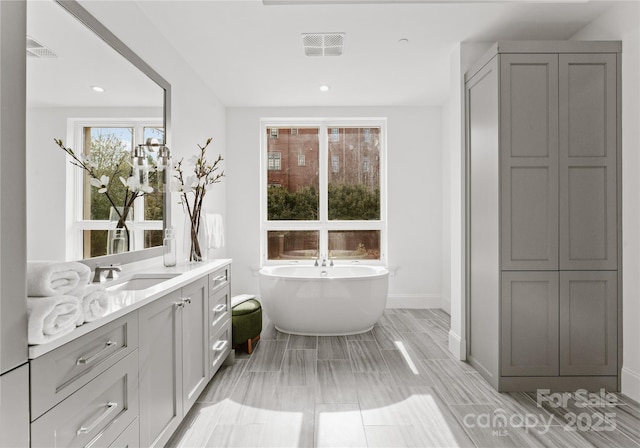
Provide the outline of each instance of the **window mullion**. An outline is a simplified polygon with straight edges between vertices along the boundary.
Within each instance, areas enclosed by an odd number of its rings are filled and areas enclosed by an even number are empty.
[[[328,135],[326,123],[321,123],[319,133],[319,200],[320,234],[319,243],[320,253],[328,257],[328,232],[327,228],[328,222]]]

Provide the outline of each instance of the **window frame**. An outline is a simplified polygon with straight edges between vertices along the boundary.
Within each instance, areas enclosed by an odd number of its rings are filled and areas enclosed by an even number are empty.
[[[84,237],[83,232],[87,230],[109,230],[109,220],[91,220],[83,218],[84,204],[84,171],[71,163],[72,157],[67,154],[66,189],[67,204],[66,209],[67,232],[66,237],[66,259],[84,259]],[[164,128],[163,119],[151,118],[126,118],[122,119],[100,118],[70,118],[67,123],[67,141],[72,142],[69,146],[76,151],[84,151],[84,144],[83,129],[89,127],[134,128],[134,145],[143,143],[144,129],[149,127]],[[137,198],[134,204],[133,212],[134,219],[129,227],[133,234],[134,247],[131,251],[144,249],[144,230],[164,230],[163,220],[144,220],[144,202]],[[166,216],[167,210],[162,212]],[[166,203],[162,204],[166,207]]]
[[[341,230],[350,231],[365,230],[380,230],[380,259],[334,260],[335,265],[359,263],[374,265],[387,265],[387,241],[388,237],[387,218],[387,119],[383,117],[363,118],[348,118],[342,117],[336,118],[325,117],[321,118],[261,118],[260,123],[260,218],[261,222],[260,235],[261,265],[302,264],[313,265],[314,259],[289,261],[268,259],[268,231],[319,230],[319,256],[328,258],[328,231]],[[287,128],[302,128],[317,127],[319,131],[319,219],[315,221],[268,220],[267,210],[268,142],[269,136],[266,129],[271,127]],[[380,174],[380,220],[328,220],[328,188],[329,172],[332,168],[329,158],[329,145],[331,128],[380,128]]]

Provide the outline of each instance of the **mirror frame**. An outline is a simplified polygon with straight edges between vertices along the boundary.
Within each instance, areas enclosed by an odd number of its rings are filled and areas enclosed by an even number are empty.
[[[171,97],[171,84],[166,80],[133,51],[75,0],[55,0],[61,7],[73,16],[117,52],[164,90],[163,114],[165,138],[165,145],[171,147],[170,117]],[[97,265],[116,264],[127,264],[151,258],[162,256],[163,250],[161,246],[114,255],[109,255],[77,260],[93,268]],[[163,199],[163,228],[166,228],[171,221],[171,194],[165,191]]]

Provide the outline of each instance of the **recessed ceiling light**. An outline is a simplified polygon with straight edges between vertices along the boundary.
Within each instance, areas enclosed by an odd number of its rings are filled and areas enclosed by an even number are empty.
[[[102,93],[106,90],[102,87],[98,86],[94,85],[95,86],[91,86],[91,89],[95,92]]]
[[[325,92],[329,91],[330,90],[330,86],[326,85],[322,85],[319,87],[320,91]]]

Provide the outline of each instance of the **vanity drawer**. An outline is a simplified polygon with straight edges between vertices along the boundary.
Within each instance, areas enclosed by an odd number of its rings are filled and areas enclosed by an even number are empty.
[[[209,346],[210,353],[209,358],[211,369],[210,377],[213,377],[228,355],[231,349],[232,341],[232,334],[231,319],[228,319],[222,326],[219,332],[210,337]]]
[[[35,419],[96,377],[137,348],[138,344],[138,325],[137,312],[132,312],[31,361],[31,421]]]
[[[136,416],[136,418],[125,430],[108,448],[140,448],[139,420]]]
[[[230,287],[226,287],[219,290],[216,293],[209,297],[209,329],[211,335],[216,332],[218,327],[231,316],[230,291]]]
[[[137,380],[138,362],[138,354],[137,350],[124,358],[32,423],[31,428],[31,448],[42,447],[54,447],[59,448],[76,446],[106,447],[112,444],[136,418],[138,414],[138,384]]]
[[[213,294],[220,288],[224,285],[229,284],[230,280],[230,264],[210,274],[209,275],[209,295]]]

